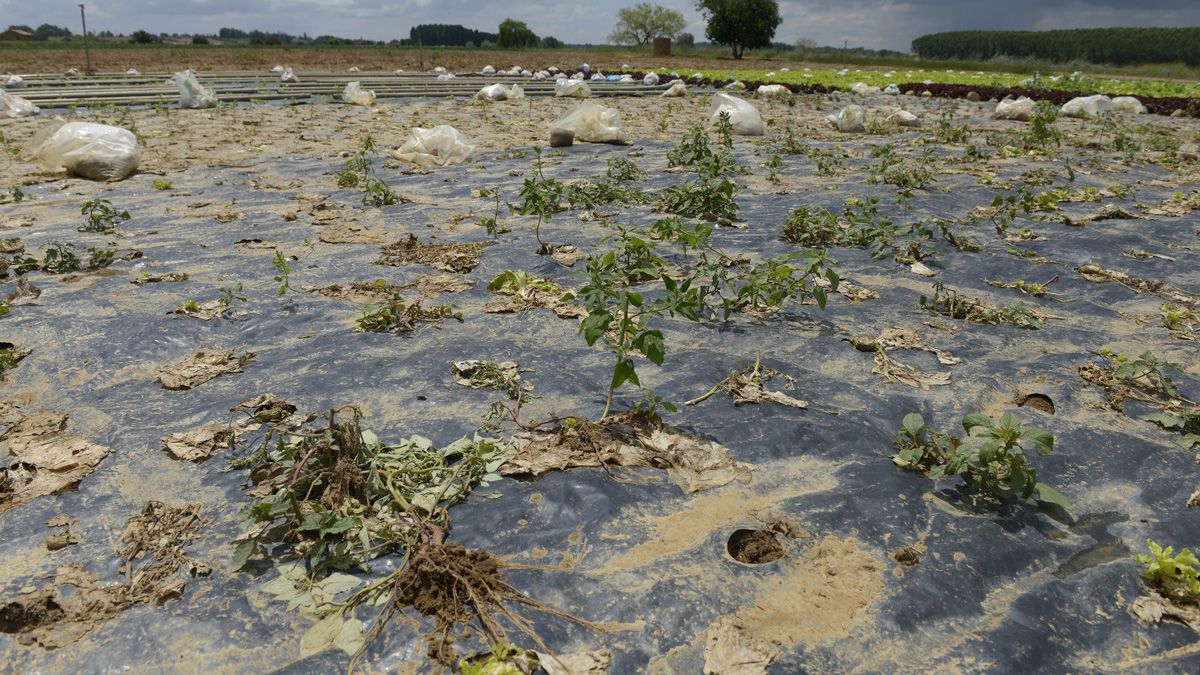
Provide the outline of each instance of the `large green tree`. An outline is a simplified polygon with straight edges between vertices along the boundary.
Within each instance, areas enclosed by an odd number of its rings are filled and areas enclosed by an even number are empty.
[[[499,25],[497,45],[502,48],[522,48],[537,47],[540,41],[538,36],[523,22],[507,18]]]
[[[777,27],[782,21],[776,0],[700,0],[697,7],[707,21],[706,35],[712,42],[729,46],[735,59],[741,59],[745,50],[770,46]]]
[[[661,6],[643,2],[630,7],[619,9],[618,20],[608,40],[617,44],[644,45],[659,36],[674,38],[686,27],[686,21],[680,12]]]

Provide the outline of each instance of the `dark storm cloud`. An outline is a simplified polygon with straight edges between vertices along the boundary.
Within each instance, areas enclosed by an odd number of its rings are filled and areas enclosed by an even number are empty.
[[[508,16],[524,21],[539,35],[552,35],[569,42],[603,43],[616,20],[617,10],[637,0],[521,0],[505,3],[484,3],[472,0],[102,0],[87,3],[90,29],[127,33],[139,28],[166,33],[214,32],[224,26],[314,35],[325,34],[386,40],[407,36],[410,26],[421,23],[460,23],[475,29],[492,30]],[[788,42],[807,37],[825,45],[849,45],[907,50],[913,38],[926,33],[965,29],[1040,29],[1129,25],[1159,26],[1200,25],[1200,3],[1165,0],[978,0],[961,2],[952,0],[780,0],[783,22],[775,39]],[[10,23],[78,26],[78,11],[74,2],[48,3],[23,0],[0,0],[0,17]],[[659,0],[661,4],[680,10],[689,21],[688,29],[703,40],[704,25],[693,1]]]

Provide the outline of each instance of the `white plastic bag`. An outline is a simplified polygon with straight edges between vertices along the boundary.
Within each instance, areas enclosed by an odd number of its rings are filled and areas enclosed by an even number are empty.
[[[743,82],[734,80],[723,88],[727,91],[746,91],[746,86]]]
[[[557,80],[555,86],[555,97],[562,97],[590,98],[591,94],[590,86],[586,83],[580,80]]]
[[[486,75],[492,75],[496,73],[495,67],[491,65],[487,65],[481,69],[481,74]]]
[[[683,81],[675,81],[670,88],[660,94],[661,97],[684,97],[688,95],[687,86]]]
[[[201,85],[191,69],[180,72],[175,72],[169,80],[178,88],[180,93],[179,105],[183,108],[211,108],[216,106],[218,99],[211,90]]]
[[[892,83],[887,85],[882,91],[883,95],[897,96],[901,93],[898,86],[894,83]]]
[[[573,132],[575,140],[592,143],[628,144],[628,140],[620,114],[616,109],[604,107],[593,102],[588,101],[581,103],[551,124],[551,133],[560,130]]]
[[[832,124],[834,128],[842,132],[865,132],[866,115],[864,110],[861,106],[855,105],[850,105],[842,108],[837,114],[827,116],[827,120]]]
[[[1062,114],[1067,117],[1088,119],[1096,117],[1103,113],[1113,111],[1113,101],[1104,95],[1094,95],[1086,97],[1077,97],[1064,104],[1061,109]]]
[[[422,166],[444,166],[464,162],[474,150],[475,146],[468,143],[454,127],[447,125],[440,125],[431,129],[415,128],[411,130],[409,139],[398,149],[393,152],[393,157],[400,161],[409,162]]]
[[[281,65],[276,65],[270,69],[271,73],[281,74],[285,72],[285,68]]]
[[[440,81],[447,81],[451,80],[456,79],[456,75],[453,73],[442,73],[437,75],[436,79]]]
[[[905,110],[901,110],[891,114],[885,118],[885,122],[904,127],[921,127],[920,119],[914,114]]]
[[[125,73],[126,76],[140,76],[141,72],[135,68],[129,68]]]
[[[660,82],[660,77],[657,73],[651,72],[645,75],[643,79],[643,84],[650,86],[657,86]]]
[[[364,89],[359,81],[353,81],[346,84],[341,97],[344,102],[367,107],[373,106],[376,100],[376,93],[372,90]]]
[[[483,87],[480,91],[475,94],[474,98],[482,100],[502,101],[507,100],[515,100],[524,98],[523,90],[520,86],[515,84],[510,87],[498,83]]]
[[[356,66],[350,66],[352,67],[348,68],[347,72],[360,72],[360,68]]]
[[[2,89],[0,89],[0,108],[7,117],[14,118],[39,114],[40,109],[33,103],[21,97],[10,94]]]
[[[709,112],[710,122],[715,123],[722,112],[728,113],[735,135],[760,136],[765,134],[765,127],[758,109],[747,101],[738,97],[722,93],[716,93],[713,97]]]
[[[23,88],[27,86],[27,84],[21,76],[17,75],[8,75],[4,80],[3,85],[5,88],[12,89]]]
[[[140,152],[135,135],[123,128],[88,122],[65,122],[57,120],[38,131],[26,148],[27,155],[45,168],[52,170],[64,169],[72,174],[98,181],[115,181],[123,179],[136,170],[140,159]]]
[[[1111,102],[1113,111],[1135,114],[1145,114],[1147,109],[1137,98],[1130,96],[1119,96],[1113,98]]]
[[[993,119],[1027,121],[1031,120],[1036,111],[1036,104],[1032,99],[1023,96],[1017,99],[1006,99],[999,102],[996,107],[992,115]]]
[[[856,82],[851,87],[851,92],[858,95],[874,95],[879,94],[883,91],[879,87],[868,85],[862,82]]]
[[[783,85],[778,84],[760,85],[755,91],[757,96],[765,98],[783,98],[791,95],[791,91]]]
[[[299,82],[298,78],[290,67],[286,67],[280,77],[280,82],[285,83],[297,83]]]

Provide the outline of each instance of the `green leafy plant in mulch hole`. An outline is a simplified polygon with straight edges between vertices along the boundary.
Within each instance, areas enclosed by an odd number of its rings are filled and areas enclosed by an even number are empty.
[[[959,475],[966,481],[971,490],[984,497],[999,499],[1015,496],[1068,508],[1070,503],[1061,493],[1044,483],[1038,482],[1036,469],[1030,465],[1026,453],[1031,450],[1042,456],[1050,456],[1053,451],[1054,437],[1048,432],[1037,428],[1027,427],[1014,415],[1006,412],[998,421],[980,413],[969,414],[962,419],[962,427],[968,436],[962,438],[928,429],[922,415],[911,413],[904,417],[895,445],[898,452],[892,459],[898,466],[923,473],[934,480]]]
[[[667,347],[663,333],[654,325],[660,320],[677,317],[696,322],[712,319],[727,320],[734,312],[770,312],[780,309],[789,299],[813,297],[823,309],[827,291],[814,283],[815,277],[825,277],[835,291],[840,280],[824,252],[768,258],[756,264],[741,261],[715,247],[711,241],[713,226],[702,222],[686,224],[674,217],[641,227],[618,225],[616,232],[601,243],[610,246],[608,252],[593,257],[587,268],[587,282],[577,293],[588,313],[579,329],[589,346],[602,341],[614,358],[602,419],[609,415],[615,392],[627,383],[640,387],[643,400],[634,407],[652,413],[659,407],[674,411],[674,407],[640,383],[635,359],[639,354],[660,367],[665,359]],[[674,264],[669,263],[660,249],[675,248]]]
[[[1200,603],[1200,560],[1188,549],[1184,549],[1176,555],[1172,546],[1163,547],[1152,540],[1147,540],[1148,554],[1136,554],[1137,561],[1146,566],[1142,574],[1147,584],[1171,600],[1181,604],[1192,605]]]
[[[93,199],[83,203],[80,212],[86,217],[85,223],[77,229],[82,232],[88,232],[109,233],[114,231],[119,223],[132,219],[127,209],[120,211],[113,207],[110,201],[106,199]]]
[[[377,149],[373,136],[365,135],[360,144],[359,149],[346,163],[344,167],[337,175],[337,186],[343,188],[361,188],[363,192],[362,203],[369,206],[381,207],[410,201],[396,195],[384,181],[375,176],[372,164],[372,157]]]
[[[542,153],[540,147],[535,147],[535,159],[533,177],[525,179],[518,194],[520,201],[516,203],[508,203],[509,212],[520,215],[536,215],[538,220],[535,226],[535,236],[539,244],[539,254],[549,254],[553,252],[553,247],[541,239],[540,233],[542,224],[549,221],[554,214],[562,210],[562,203],[566,190],[566,185],[562,182],[545,176],[543,168]]]
[[[262,588],[316,623],[300,638],[303,656],[336,646],[357,658],[397,613],[412,612],[435,619],[433,631],[427,635],[430,658],[451,667],[458,661],[452,643],[461,629],[470,627],[494,645],[508,642],[500,618],[545,648],[528,621],[505,605],[516,604],[576,620],[517,591],[503,579],[502,570],[523,567],[446,541],[450,526],[449,507],[500,478],[497,470],[518,450],[512,442],[486,437],[463,438],[441,449],[420,435],[387,445],[362,426],[357,409],[329,411],[322,427],[306,430],[270,428],[256,452],[230,462],[229,470],[246,470],[253,486],[247,491],[256,501],[241,514],[245,529],[236,542],[234,569],[242,569],[260,557],[284,560],[279,576]],[[339,570],[370,571],[371,561],[396,552],[404,556],[394,572],[365,581]],[[382,611],[365,635],[356,608],[381,605]]]
[[[688,166],[695,170],[697,176],[679,186],[669,187],[663,191],[656,210],[690,218],[731,221],[736,218],[740,207],[735,201],[740,188],[725,175],[741,171],[732,155],[732,129],[726,113],[718,119],[716,127],[721,151],[713,151],[708,143],[706,132],[699,126],[693,128],[681,143],[668,154],[668,160],[671,166]]]
[[[968,298],[953,289],[948,289],[939,282],[934,287],[932,296],[920,295],[919,304],[922,309],[966,322],[996,325],[1004,324],[1027,329],[1040,329],[1046,319],[1051,318],[1048,314],[1020,304],[997,308],[987,305],[976,299]]]
[[[1085,380],[1102,388],[1107,392],[1109,407],[1124,413],[1124,400],[1134,400],[1157,408],[1156,412],[1144,414],[1139,418],[1181,435],[1177,444],[1188,449],[1200,447],[1200,404],[1183,396],[1179,391],[1177,382],[1171,377],[1171,373],[1184,373],[1179,365],[1157,357],[1148,350],[1135,357],[1102,349],[1099,354],[1106,364],[1089,363],[1079,366],[1078,371]]]

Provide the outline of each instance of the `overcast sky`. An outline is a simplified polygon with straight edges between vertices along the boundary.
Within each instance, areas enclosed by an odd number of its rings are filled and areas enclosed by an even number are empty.
[[[212,33],[223,27],[387,40],[408,35],[410,26],[423,23],[462,24],[470,28],[493,31],[506,16],[525,21],[538,35],[551,35],[570,43],[603,43],[616,20],[617,10],[638,0],[513,0],[509,2],[482,2],[471,0],[100,0],[86,3],[90,30],[128,33],[140,28],[156,33]],[[1079,27],[1200,25],[1200,0],[780,0],[783,19],[775,40],[791,42],[809,37],[822,45],[843,45],[908,50],[912,39],[925,33],[962,29],[1042,29]],[[79,16],[76,2],[15,0],[0,0],[0,21],[35,26],[44,23],[64,25],[79,33]],[[689,21],[688,29],[703,41],[704,25],[691,0],[660,0],[660,4],[680,10]]]

